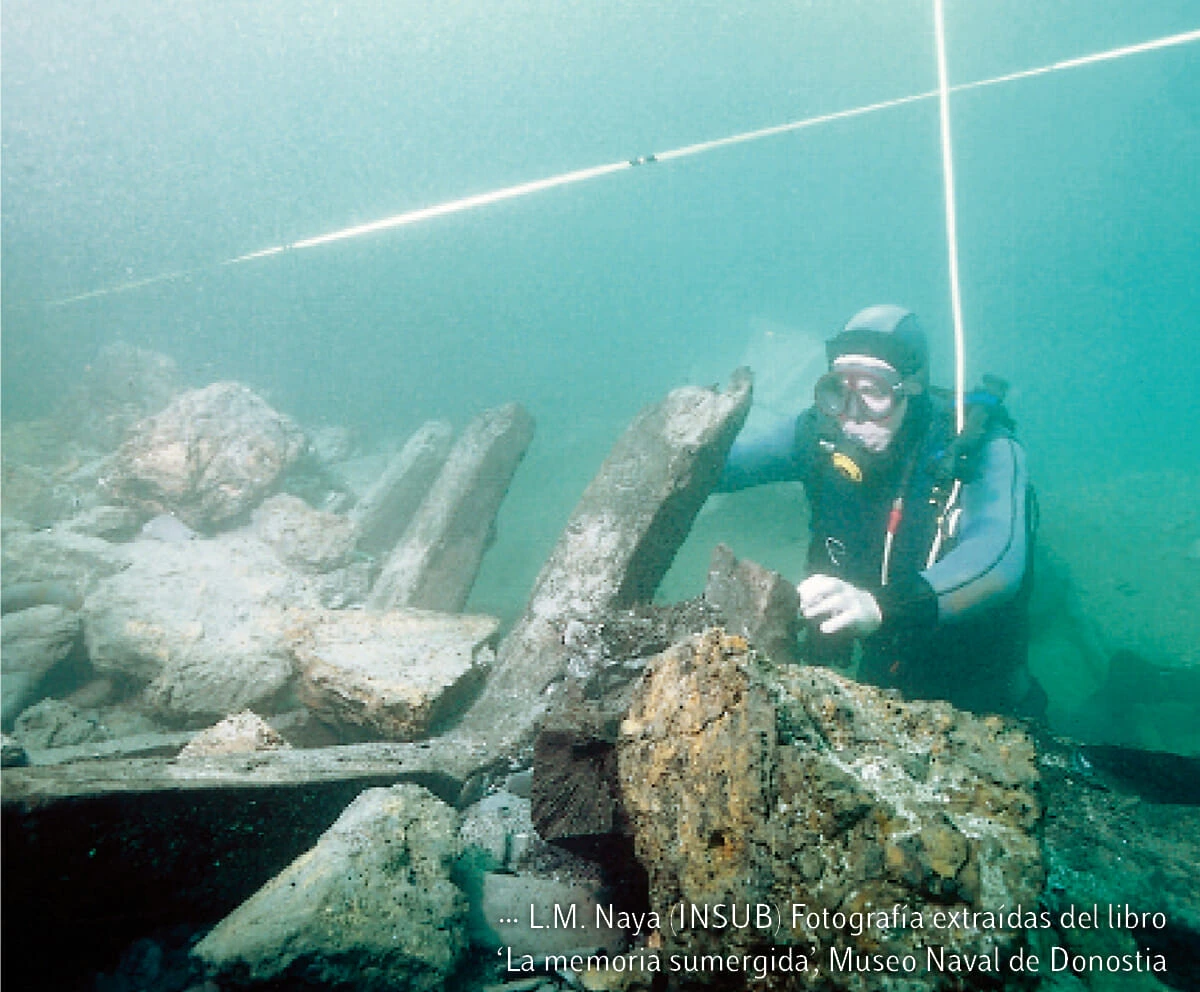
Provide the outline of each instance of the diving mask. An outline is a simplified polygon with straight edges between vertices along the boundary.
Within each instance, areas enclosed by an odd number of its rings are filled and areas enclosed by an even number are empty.
[[[919,385],[903,378],[887,364],[877,360],[865,362],[860,358],[852,364],[839,359],[830,371],[817,380],[814,389],[814,397],[817,408],[826,415],[843,420],[881,422],[895,414],[909,394],[920,389]]]

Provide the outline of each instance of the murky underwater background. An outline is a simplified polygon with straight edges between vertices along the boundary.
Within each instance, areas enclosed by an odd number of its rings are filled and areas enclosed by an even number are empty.
[[[239,255],[530,180],[924,92],[936,86],[932,0],[396,0],[230,0],[184,3],[5,0],[0,8],[0,218],[3,417],[6,425],[47,416],[105,346],[119,340],[173,357],[191,386],[240,379],[308,428],[348,426],[367,451],[399,443],[431,417],[463,425],[482,410],[516,399],[536,417],[537,432],[500,514],[498,534],[466,608],[513,620],[581,492],[632,415],[681,383],[722,381],[749,358],[765,404],[780,399],[787,373],[864,304],[895,300],[916,309],[933,337],[935,379],[950,384],[952,345],[937,102],[926,100],[609,176],[336,244],[222,266]],[[1200,429],[1200,42],[955,94],[951,100],[969,381],[989,371],[1005,377],[1043,507],[1031,663],[1050,693],[1054,729],[1083,739],[1200,754]],[[976,81],[1200,28],[1195,0],[946,0],[950,82]],[[659,594],[666,601],[698,594],[715,542],[800,579],[807,519],[799,490],[786,485],[710,500]],[[1111,656],[1106,666],[1080,644],[1081,625],[1103,628]],[[182,951],[195,935],[186,929],[161,944]],[[163,952],[149,941],[133,945],[128,957]]]
[[[6,0],[3,7],[3,415],[9,422],[45,415],[104,343],[121,340],[171,355],[195,384],[239,378],[306,425],[349,425],[370,444],[404,436],[433,416],[463,424],[483,408],[518,399],[536,416],[537,436],[514,484],[469,608],[512,618],[580,492],[631,415],[681,382],[723,380],[766,331],[818,342],[863,304],[896,299],[918,310],[932,334],[941,381],[949,381],[951,334],[936,101],[926,101],[587,182],[389,232],[223,268],[214,262],[381,217],[554,174],[928,90],[936,84],[931,4],[925,0],[810,2],[403,3],[243,2],[192,5]],[[1197,515],[1200,210],[1200,48],[1192,44],[958,94],[952,100],[969,379],[987,371],[1005,375],[1041,495],[1049,562],[1101,590],[1155,665],[1183,664],[1175,645],[1200,643],[1200,621],[1186,604],[1200,593],[1200,520]],[[951,2],[946,12],[951,82],[978,80],[1198,27],[1194,2]],[[710,507],[662,592],[668,599],[698,592],[713,540],[794,574],[804,523],[785,489]],[[1061,709],[1093,693],[1104,680],[1055,640],[1056,603],[1044,605],[1035,663]],[[1150,745],[1200,750],[1190,717],[1200,697],[1147,721]],[[179,270],[190,275],[54,307],[50,302]]]

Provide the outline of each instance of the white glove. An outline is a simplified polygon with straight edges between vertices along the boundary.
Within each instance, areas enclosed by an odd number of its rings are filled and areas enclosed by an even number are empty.
[[[807,577],[797,588],[801,612],[807,620],[820,619],[821,633],[832,634],[848,629],[857,637],[865,637],[878,629],[882,622],[882,613],[873,595],[838,578],[820,574]]]

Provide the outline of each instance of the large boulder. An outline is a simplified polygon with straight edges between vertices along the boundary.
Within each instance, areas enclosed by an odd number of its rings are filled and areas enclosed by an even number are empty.
[[[33,421],[4,422],[1,450],[4,471],[3,510],[5,517],[21,519],[37,527],[46,527],[102,502],[100,480],[108,474],[108,458],[132,423],[161,410],[180,387],[174,363],[166,357],[118,342],[102,348],[75,383],[67,388],[51,417]]]
[[[269,547],[246,533],[232,533],[216,539],[177,542],[137,541],[127,546],[130,567],[102,581],[83,603],[85,639],[95,671],[141,692],[144,703],[161,718],[172,724],[200,726],[248,708],[270,714],[293,675],[293,662],[285,636],[291,625],[288,607],[318,607],[318,595],[307,579],[283,565]]]
[[[902,703],[895,695],[855,683],[827,669],[771,665],[748,650],[745,640],[714,629],[654,659],[621,729],[617,750],[622,799],[633,830],[636,854],[649,873],[651,908],[684,907],[685,919],[662,934],[666,953],[726,955],[752,951],[765,943],[791,948],[822,974],[823,988],[863,989],[861,967],[837,965],[848,955],[913,955],[918,973],[878,977],[878,988],[957,988],[963,976],[927,957],[927,946],[959,957],[998,954],[1002,965],[1025,940],[1027,932],[982,915],[1016,907],[1036,908],[1044,880],[1037,830],[1041,812],[1034,745],[1021,730],[996,718],[981,719],[941,703]],[[700,919],[685,907],[753,907],[770,906],[770,920],[739,928]],[[685,977],[696,984],[722,981],[721,974],[694,973]],[[892,907],[903,907],[906,919],[891,917]]]
[[[2,443],[4,447],[2,502],[4,516],[7,520],[24,522],[34,528],[46,528],[68,517],[97,499],[95,479],[76,479],[68,468],[58,463],[62,441],[53,441],[55,453],[47,456],[54,460],[46,462],[20,462],[23,435],[53,434],[44,421],[30,424],[5,425]]]
[[[2,643],[0,651],[2,722],[5,728],[11,727],[12,721],[25,707],[37,701],[39,688],[49,672],[69,656],[80,641],[81,624],[78,612],[56,605],[41,605],[5,615],[0,624]]]
[[[348,566],[355,544],[354,527],[350,520],[338,514],[315,509],[294,495],[278,494],[267,499],[253,512],[252,521],[254,533],[265,543],[269,545],[286,564],[306,572],[325,573]]]
[[[112,732],[101,722],[96,713],[82,711],[63,700],[47,698],[24,710],[16,719],[12,736],[27,750],[41,750],[106,741],[112,738]]]
[[[108,491],[117,499],[151,514],[169,512],[201,531],[215,529],[250,510],[268,494],[282,473],[306,450],[304,434],[291,419],[277,412],[246,386],[235,382],[222,382],[178,395],[163,411],[136,424],[121,445],[106,483]]]
[[[195,948],[194,953],[215,975],[239,981],[314,981],[330,985],[350,984],[361,990],[440,990],[465,951],[466,898],[449,877],[458,849],[456,812],[419,786],[406,784],[364,791],[309,850],[222,921]]]
[[[313,611],[292,629],[288,643],[300,669],[299,694],[314,716],[352,736],[411,741],[426,736],[448,717],[465,706],[480,683],[494,656],[493,643],[499,621],[489,616],[451,615],[421,610],[399,610],[383,613],[360,611]]]
[[[75,384],[65,394],[54,415],[65,437],[87,447],[110,451],[118,446],[129,427],[138,421],[162,411],[182,387],[182,380],[174,360],[162,354],[118,341],[101,348]]]
[[[116,573],[129,565],[129,547],[73,530],[64,523],[50,529],[34,531],[6,528],[2,548],[2,569],[6,612],[38,605],[56,604],[77,608],[86,592],[100,580]]]
[[[296,496],[282,493],[268,498],[253,512],[250,531],[273,549],[285,564],[312,578],[322,604],[333,609],[360,604],[369,592],[372,570],[370,562],[354,550],[355,531],[350,519],[337,513],[316,509]]]

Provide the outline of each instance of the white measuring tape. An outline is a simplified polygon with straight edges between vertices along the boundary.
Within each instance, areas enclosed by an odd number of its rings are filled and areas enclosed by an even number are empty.
[[[961,434],[965,425],[965,346],[959,278],[956,205],[949,109],[949,93],[943,13],[943,0],[934,0],[935,37],[938,78],[939,110],[946,228],[955,352],[955,406],[956,432]]]
[[[939,57],[939,89],[883,101],[681,147],[677,149],[572,171],[382,218],[320,235],[243,254],[214,264],[178,270],[48,301],[46,306],[59,307],[176,280],[216,268],[235,265],[288,252],[312,248],[392,229],[604,176],[651,163],[662,163],[842,120],[850,119],[938,97],[944,102],[949,93],[963,92],[1048,74],[1200,40],[1200,29],[986,79],[947,87],[944,78],[944,50]],[[945,47],[941,37],[940,0],[936,0],[938,7],[939,46]],[[948,152],[948,135],[944,135],[944,169]],[[950,180],[946,196],[952,197],[952,176]],[[956,257],[952,264],[957,269]]]

